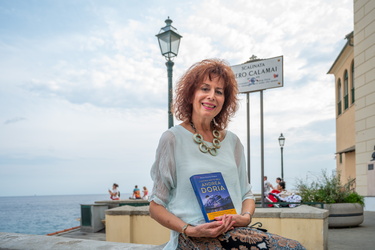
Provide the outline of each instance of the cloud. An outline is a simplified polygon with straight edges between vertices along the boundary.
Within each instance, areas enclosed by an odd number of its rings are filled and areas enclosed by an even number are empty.
[[[20,122],[26,120],[28,120],[24,117],[14,117],[14,118],[6,120],[5,122],[4,120],[4,124],[7,125]]]
[[[263,58],[284,55],[284,87],[264,91],[265,170],[271,180],[279,176],[280,152],[277,139],[281,132],[286,136],[285,167],[289,182],[311,170],[320,167],[335,168],[335,162],[332,158],[335,150],[335,113],[333,77],[326,74],[345,42],[344,35],[353,30],[353,1],[341,0],[303,2],[295,0],[275,1],[236,0],[231,2],[210,0],[181,2],[153,1],[111,3],[94,0],[89,2],[67,1],[64,5],[44,0],[35,7],[26,1],[3,3],[0,9],[1,26],[0,43],[0,118],[6,126],[0,132],[0,147],[4,161],[0,165],[2,174],[10,162],[16,171],[7,171],[8,184],[0,177],[0,190],[10,190],[6,187],[17,182],[20,190],[3,191],[0,195],[22,194],[28,188],[22,187],[20,172],[31,167],[41,170],[49,164],[48,171],[56,180],[62,176],[68,180],[74,176],[90,176],[86,183],[72,183],[70,189],[57,185],[53,191],[62,194],[84,190],[91,193],[99,193],[107,189],[108,183],[119,182],[124,190],[142,182],[151,186],[149,171],[160,135],[167,127],[167,70],[155,36],[169,14],[182,37],[179,55],[174,59],[173,77],[174,83],[190,65],[202,59],[215,57],[225,59],[232,65],[244,63],[253,55]],[[260,106],[259,93],[251,93],[250,99],[252,185],[256,191],[260,189]],[[240,108],[229,128],[238,134],[246,149],[246,95],[240,95],[241,101]]]

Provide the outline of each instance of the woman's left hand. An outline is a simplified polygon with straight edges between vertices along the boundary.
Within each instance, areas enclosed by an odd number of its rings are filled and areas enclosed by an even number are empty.
[[[249,225],[251,221],[251,216],[249,214],[241,215],[235,214],[231,214],[233,222],[234,220],[235,222],[233,226],[236,227],[245,227]],[[215,220],[220,221],[222,220],[224,215],[223,216],[219,216],[215,218]]]

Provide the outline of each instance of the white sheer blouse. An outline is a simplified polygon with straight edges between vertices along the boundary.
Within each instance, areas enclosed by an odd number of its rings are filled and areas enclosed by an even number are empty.
[[[247,180],[245,158],[243,147],[239,139],[234,133],[227,131],[225,137],[222,142],[217,156],[213,156],[208,153],[203,153],[198,149],[198,144],[193,141],[193,134],[182,126],[178,125],[164,132],[160,139],[156,154],[156,158],[151,170],[151,176],[154,182],[153,191],[148,201],[153,201],[163,206],[169,211],[187,223],[194,225],[205,223],[199,204],[196,198],[189,179],[191,175],[215,172],[221,172],[223,176],[235,207],[237,213],[241,213],[242,202],[247,199],[255,199],[251,191],[251,187]],[[171,237],[165,249],[176,249],[178,241],[179,232],[171,230]],[[213,143],[206,142],[210,147]]]

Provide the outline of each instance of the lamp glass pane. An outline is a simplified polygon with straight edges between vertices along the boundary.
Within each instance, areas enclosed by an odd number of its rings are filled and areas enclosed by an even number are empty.
[[[281,147],[283,147],[285,142],[285,138],[283,137],[279,137],[279,143]]]
[[[173,32],[171,35],[171,52],[176,56],[177,56],[179,48],[180,41],[180,37],[176,35]]]
[[[169,32],[165,32],[167,33],[159,34],[158,37],[159,45],[161,50],[162,56],[170,51],[170,41]]]

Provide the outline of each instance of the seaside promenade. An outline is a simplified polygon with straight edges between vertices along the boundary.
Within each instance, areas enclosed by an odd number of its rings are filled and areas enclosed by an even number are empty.
[[[375,249],[375,212],[364,211],[364,221],[361,225],[357,227],[347,228],[330,228],[328,231],[328,250],[341,250],[364,249]],[[95,233],[85,236],[94,240],[105,240],[105,236],[104,233]],[[80,237],[79,234],[81,234],[78,230],[76,234],[67,235],[64,237]]]
[[[67,249],[162,249],[162,246],[143,245],[135,244],[109,242],[105,241],[105,232],[91,233],[83,233],[78,229],[71,232],[59,235],[59,237],[53,236],[27,235],[8,233],[0,233],[0,249],[62,249],[60,250]],[[368,249],[374,249],[375,245],[375,212],[365,211],[364,214],[364,221],[360,226],[351,228],[343,228],[329,229],[328,236],[328,249],[331,250]]]

